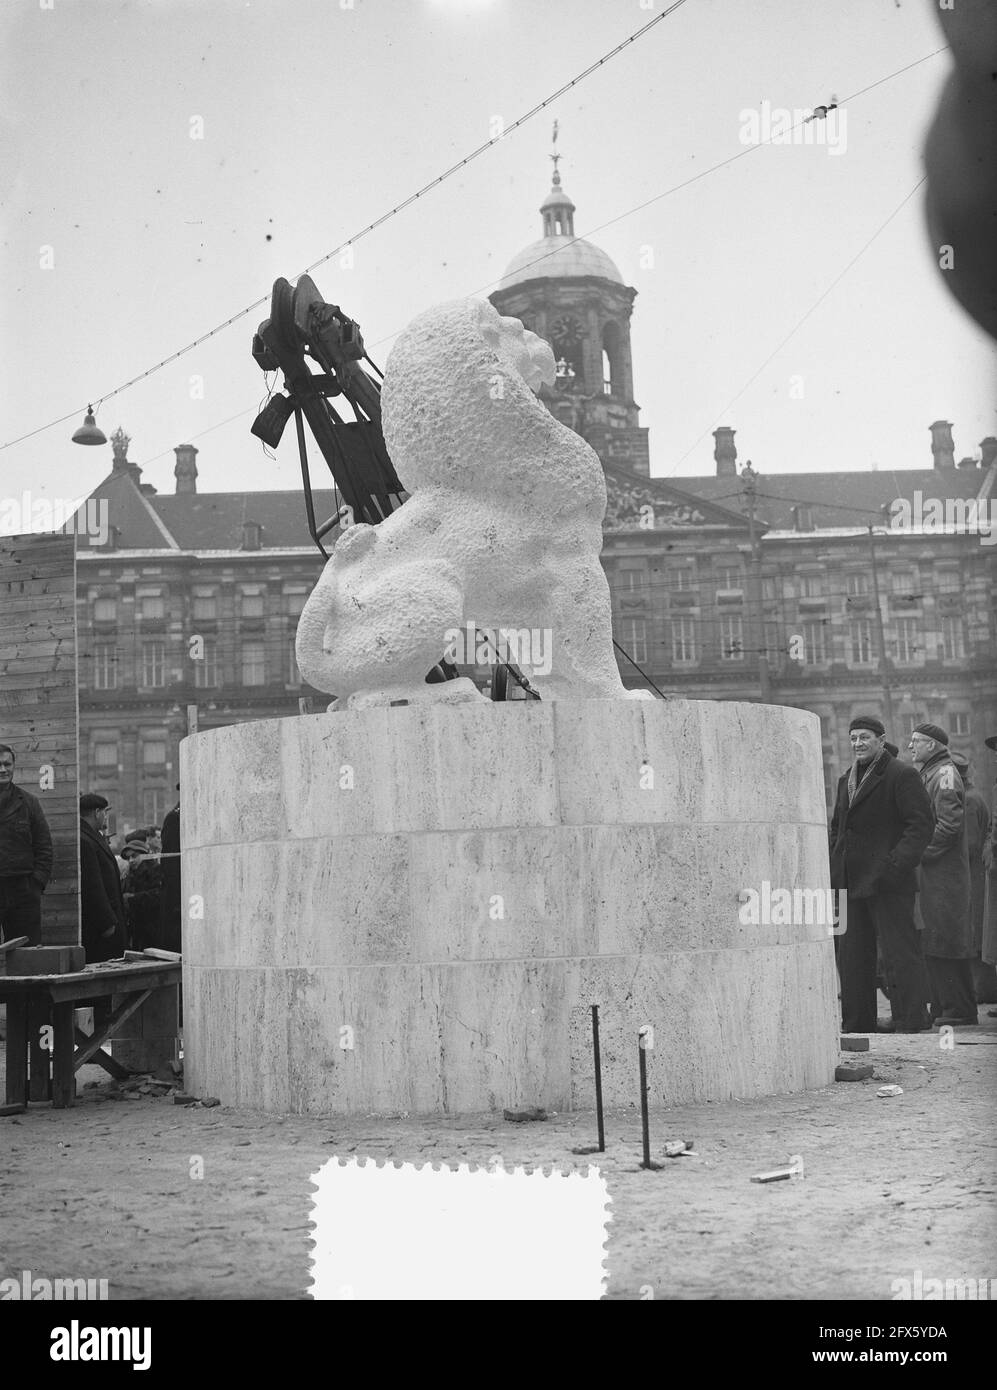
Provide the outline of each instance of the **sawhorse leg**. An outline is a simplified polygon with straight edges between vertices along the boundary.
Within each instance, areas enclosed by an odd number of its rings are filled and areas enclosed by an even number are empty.
[[[27,1100],[27,1071],[28,1057],[27,1034],[27,1006],[24,997],[12,997],[7,1000],[6,1086],[6,1101],[8,1105],[24,1105]]]
[[[72,1002],[54,1004],[52,1010],[53,1037],[52,1042],[52,1108],[63,1108],[74,1104],[76,1092],[74,1061],[75,1044],[74,1029],[75,1006]]]
[[[27,1007],[27,1031],[29,1068],[28,1099],[33,1102],[51,1100],[50,1050],[43,1045],[43,1029],[51,1025],[50,1006],[45,1000],[29,999]]]

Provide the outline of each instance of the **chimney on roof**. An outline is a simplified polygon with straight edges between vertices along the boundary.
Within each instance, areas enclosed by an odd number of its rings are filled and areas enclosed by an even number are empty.
[[[240,548],[245,551],[257,551],[261,549],[261,541],[262,525],[255,521],[247,520],[242,523],[242,538]]]
[[[176,459],[174,471],[176,479],[176,494],[191,494],[196,493],[196,481],[197,475],[196,456],[199,451],[196,447],[190,444],[183,444],[174,448]]]
[[[931,447],[933,459],[933,466],[936,470],[943,468],[951,468],[955,466],[954,447],[951,422],[937,420],[930,425],[932,440]]]
[[[985,469],[992,467],[997,463],[997,437],[989,436],[980,442],[981,456],[981,467]]]
[[[736,463],[737,453],[734,437],[736,431],[730,427],[724,426],[716,429],[713,433],[715,443],[714,456],[717,476],[728,476],[733,477],[737,475]]]
[[[957,467],[959,469],[976,469],[978,465],[976,460],[971,456],[966,456],[958,462]]]

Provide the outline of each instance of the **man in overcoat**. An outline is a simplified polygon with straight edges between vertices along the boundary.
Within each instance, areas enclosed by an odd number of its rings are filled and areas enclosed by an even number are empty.
[[[970,881],[964,785],[949,753],[947,732],[935,724],[925,723],[914,729],[909,746],[935,814],[935,831],[922,856],[918,913],[923,926],[922,947],[930,988],[932,1022],[937,1026],[964,1026],[977,1024],[977,1006],[973,989],[971,961],[974,953],[970,912]]]
[[[917,865],[932,835],[934,823],[930,799],[915,768],[894,758],[885,749],[885,727],[876,716],[859,715],[850,722],[849,736],[854,758],[851,768],[839,780],[830,831],[831,887],[845,892],[844,932],[839,937],[838,963],[841,986],[842,1030],[847,1033],[924,1031],[929,1025],[926,1010],[928,988],[914,916]],[[876,977],[877,939],[891,990],[892,1023],[877,1024]]]
[[[103,834],[109,804],[106,798],[96,793],[87,793],[80,797],[80,869],[82,940],[88,964],[120,957],[125,949],[127,917],[117,862]]]
[[[986,889],[986,869],[984,863],[984,852],[991,835],[991,814],[985,799],[972,780],[969,760],[954,750],[950,755],[964,783],[968,854],[970,875],[970,911],[974,956],[971,966],[976,1004],[997,1003],[997,973],[992,965],[982,961],[982,945]]]
[[[15,783],[15,752],[8,744],[0,744],[0,939],[9,940],[26,935],[31,946],[41,945],[42,896],[53,870],[53,850],[50,830],[38,799]]]
[[[982,943],[982,959],[985,964],[997,965],[997,801],[995,801],[995,811],[991,819],[991,829],[989,841],[983,849],[984,864],[987,874]],[[997,734],[985,738],[984,742],[991,751],[997,754]],[[988,1016],[997,1018],[997,1010],[988,1010]],[[997,797],[997,787],[995,787],[995,797]]]

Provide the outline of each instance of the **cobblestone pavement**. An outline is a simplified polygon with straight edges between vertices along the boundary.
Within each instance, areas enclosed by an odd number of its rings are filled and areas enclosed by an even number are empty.
[[[597,1163],[612,1196],[606,1258],[608,1299],[891,1299],[898,1278],[997,1277],[997,1102],[997,1024],[983,1013],[982,1027],[957,1031],[953,1048],[942,1048],[936,1035],[871,1038],[874,1079],[797,1094],[651,1111],[652,1155],[661,1160],[666,1140],[693,1139],[696,1156],[671,1159],[658,1173],[641,1170],[640,1123],[635,1109],[606,1116],[607,1153],[578,1159],[570,1149],[596,1141],[593,1113],[550,1116],[546,1122],[515,1124],[487,1114],[449,1120],[280,1118],[219,1108],[180,1108],[167,1099],[124,1094],[92,1067],[80,1072],[80,1102],[68,1111],[33,1105],[26,1114],[0,1120],[4,1157],[0,1170],[0,1206],[4,1213],[0,1273],[108,1278],[111,1298],[290,1299],[308,1297],[311,1175],[333,1156],[487,1166],[497,1153],[504,1164],[579,1170]],[[804,1177],[765,1185],[750,1182],[751,1175],[786,1163],[792,1154],[803,1158]],[[901,1084],[903,1096],[878,1098],[883,1083]]]

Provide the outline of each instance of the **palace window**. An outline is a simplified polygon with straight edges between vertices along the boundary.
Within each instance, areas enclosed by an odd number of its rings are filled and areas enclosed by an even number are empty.
[[[696,572],[694,563],[678,567],[674,571],[674,586],[677,591],[690,591],[696,584]]]
[[[720,649],[721,659],[725,661],[743,661],[744,657],[743,630],[743,622],[741,616],[728,614],[721,617],[720,622]]]
[[[631,568],[622,568],[619,572],[619,586],[622,591],[632,593],[643,591],[646,586],[646,575],[643,569]]]
[[[161,641],[147,641],[142,643],[141,652],[141,685],[146,688],[160,688],[165,686],[165,644]]]
[[[959,571],[954,568],[937,570],[936,579],[936,588],[939,593],[950,593],[959,592],[961,585]]]
[[[113,597],[103,597],[94,599],[93,612],[93,619],[97,622],[115,622],[117,617],[117,600]]]
[[[941,620],[941,656],[943,660],[952,661],[965,659],[965,634],[963,618],[957,616],[943,616]]]
[[[673,619],[671,624],[672,634],[672,657],[673,663],[678,665],[695,663],[697,659],[695,622],[692,618],[683,617]]]
[[[241,618],[248,619],[264,618],[265,614],[265,595],[261,589],[242,589],[240,593],[240,601],[239,614]]]
[[[800,597],[810,599],[823,597],[824,588],[823,574],[802,574],[800,578]]]
[[[260,686],[265,684],[265,651],[263,642],[247,642],[242,645],[242,684],[246,686]]]
[[[216,687],[219,683],[218,674],[217,641],[213,638],[202,638],[202,656],[194,661],[194,688],[203,689]]]
[[[308,597],[308,590],[303,587],[285,590],[284,598],[287,614],[292,617],[299,617],[304,607]]]
[[[970,714],[966,711],[957,711],[948,715],[949,727],[949,731],[952,735],[961,736],[968,736],[971,730],[970,725]]]
[[[719,590],[738,590],[742,588],[743,578],[740,565],[720,565],[716,570],[716,585]]]
[[[289,639],[288,646],[287,679],[287,683],[293,687],[297,688],[301,686],[302,682],[296,658],[296,640],[293,636]]]
[[[804,641],[804,665],[811,665],[826,664],[828,659],[827,642],[827,625],[820,620],[810,620],[802,624],[802,633]]]
[[[166,790],[162,788],[145,788],[143,792],[142,800],[143,810],[143,824],[161,827],[162,820],[168,807],[167,802],[168,798]]]
[[[631,618],[623,620],[621,624],[622,638],[622,643],[628,655],[636,662],[643,663],[647,661],[646,622],[642,619],[635,619]]]
[[[117,742],[101,741],[94,744],[94,765],[97,770],[116,770],[118,763],[118,747]]]
[[[93,689],[98,690],[111,690],[117,688],[118,666],[118,654],[116,644],[108,642],[99,642],[94,644],[93,651]]]
[[[867,619],[851,620],[848,628],[849,638],[850,660],[853,665],[864,665],[873,663],[872,630],[871,622]]]
[[[894,640],[894,660],[899,664],[913,664],[918,661],[923,651],[923,646],[920,640],[920,622],[914,618],[898,618],[896,622],[896,634]]]
[[[205,587],[196,587],[193,592],[192,616],[194,621],[215,621],[218,617],[218,596],[216,590]]]
[[[846,593],[850,596],[859,596],[867,594],[869,589],[869,583],[868,576],[863,572],[851,572],[846,575]]]
[[[146,738],[142,744],[142,763],[145,768],[162,768],[166,762],[167,747],[165,738]]]
[[[137,614],[140,619],[149,620],[160,620],[166,617],[165,600],[162,589],[139,589],[136,596],[137,600]]]

